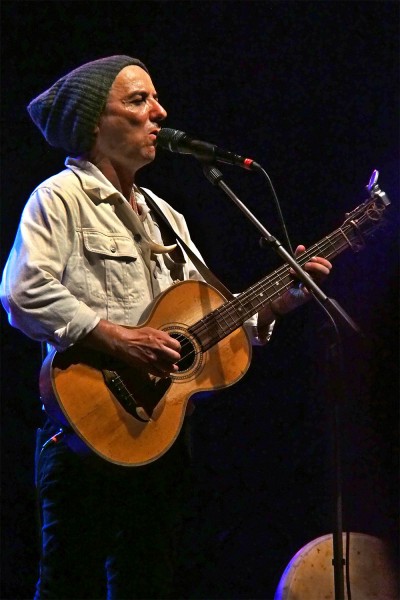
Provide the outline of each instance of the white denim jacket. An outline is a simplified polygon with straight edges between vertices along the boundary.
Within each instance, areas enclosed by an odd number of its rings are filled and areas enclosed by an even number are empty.
[[[2,303],[8,314],[10,323],[35,340],[48,342],[59,351],[66,349],[91,331],[102,318],[123,325],[135,325],[150,302],[160,293],[172,285],[178,273],[181,279],[202,279],[187,255],[185,264],[174,263],[168,254],[154,254],[145,239],[151,239],[162,245],[160,233],[142,196],[136,196],[143,208],[140,220],[127,201],[94,165],[84,161],[68,158],[65,170],[43,182],[33,192],[24,209],[14,244],[4,270],[0,291]],[[184,217],[150,191],[146,190],[160,207],[176,231],[197,255],[201,258],[190,237]],[[253,335],[256,323],[255,318],[247,322],[247,328]]]

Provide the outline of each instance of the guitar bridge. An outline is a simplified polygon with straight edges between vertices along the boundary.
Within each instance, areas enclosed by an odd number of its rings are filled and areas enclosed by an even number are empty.
[[[104,369],[102,371],[105,382],[107,386],[124,409],[136,419],[142,422],[146,422],[150,421],[150,417],[142,406],[138,405],[133,395],[126,386],[120,375],[115,371]]]

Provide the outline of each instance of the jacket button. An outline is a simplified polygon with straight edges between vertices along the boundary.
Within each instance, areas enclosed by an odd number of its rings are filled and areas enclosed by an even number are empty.
[[[115,246],[111,246],[110,249],[111,252],[114,253],[116,252],[116,248]]]

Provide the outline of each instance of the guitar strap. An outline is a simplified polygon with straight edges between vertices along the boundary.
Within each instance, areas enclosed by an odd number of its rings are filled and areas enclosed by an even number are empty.
[[[161,220],[160,227],[163,225],[165,230],[168,235],[166,239],[168,243],[171,241],[171,237],[176,240],[183,249],[206,282],[208,283],[218,290],[227,299],[231,299],[235,297],[216,276],[199,258],[176,232],[171,225],[169,221],[155,201],[151,197],[143,188],[139,188],[149,206]]]

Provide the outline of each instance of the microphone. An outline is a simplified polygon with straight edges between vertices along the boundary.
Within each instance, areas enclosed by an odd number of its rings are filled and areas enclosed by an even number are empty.
[[[253,160],[228,151],[223,150],[215,145],[192,138],[184,132],[178,130],[166,128],[162,128],[157,135],[157,145],[163,149],[182,154],[187,154],[192,155],[200,161],[209,162],[217,162],[239,166],[248,170],[254,170],[261,169],[260,165]]]

